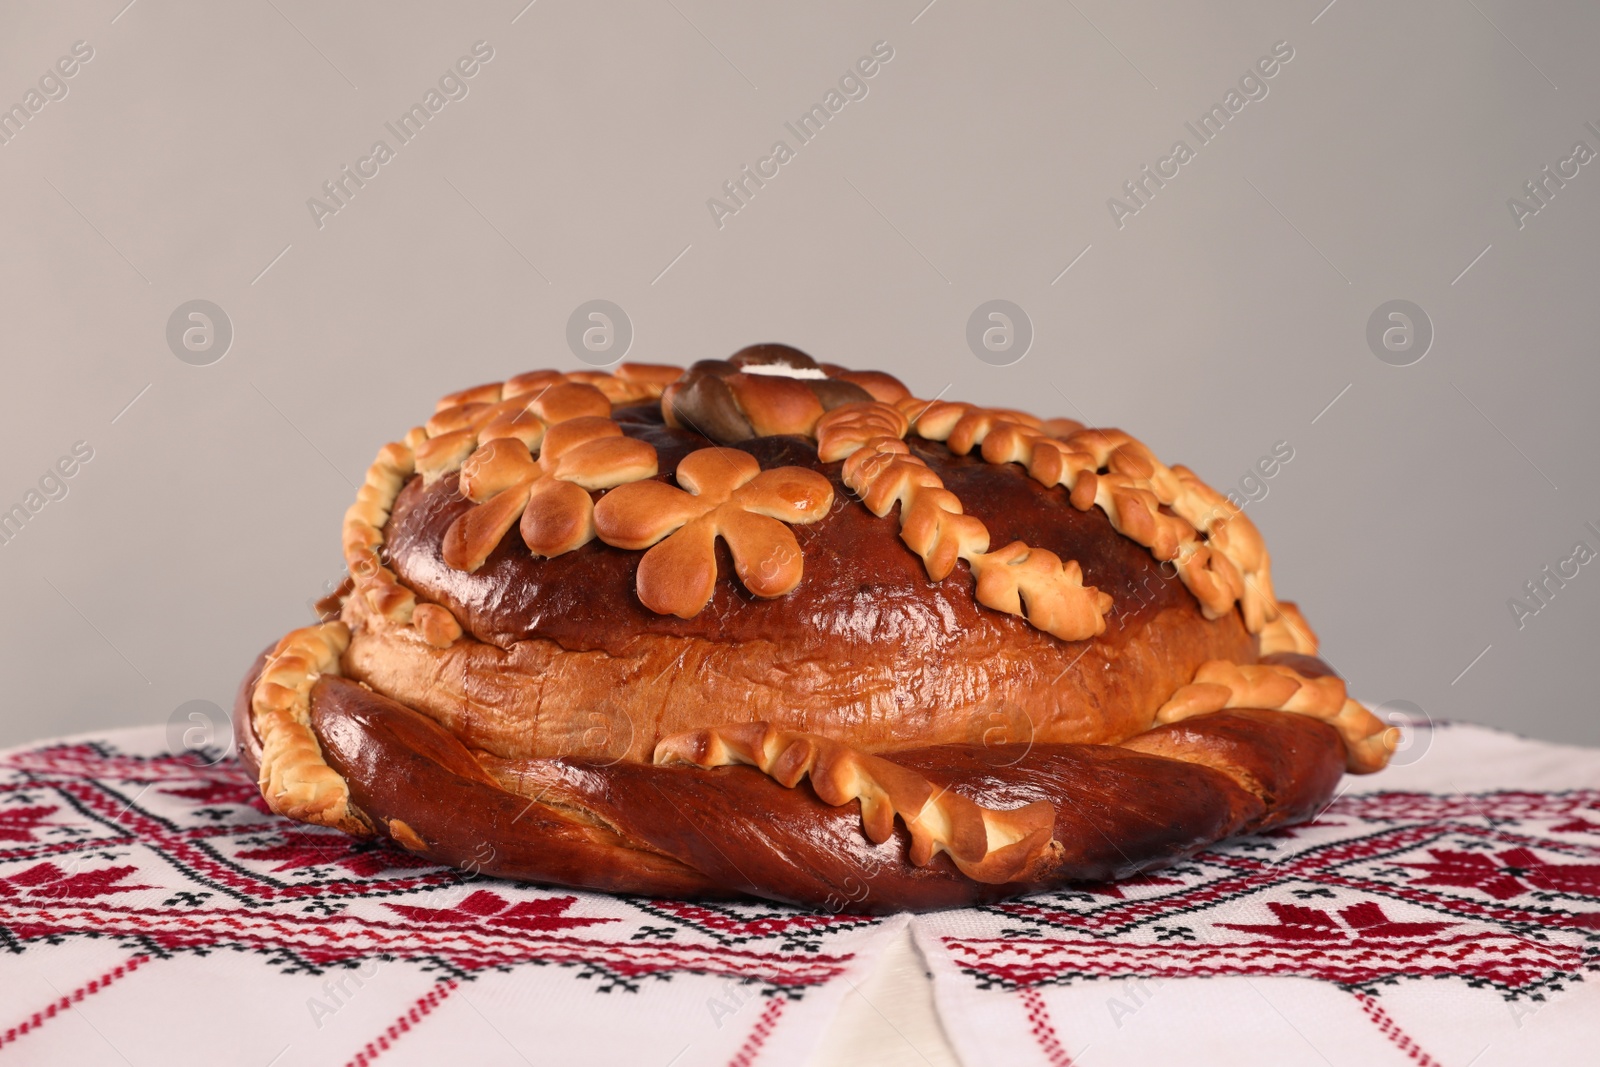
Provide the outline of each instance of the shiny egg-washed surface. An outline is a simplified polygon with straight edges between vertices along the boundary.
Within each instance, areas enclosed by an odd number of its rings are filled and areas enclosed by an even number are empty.
[[[965,567],[934,583],[896,535],[895,516],[875,517],[839,482],[840,463],[819,463],[813,443],[796,435],[740,442],[765,468],[795,466],[818,470],[834,483],[835,503],[828,517],[795,531],[806,560],[805,578],[793,592],[768,601],[751,596],[736,579],[726,549],[718,545],[720,577],[708,608],[689,619],[655,613],[640,605],[633,586],[639,555],[595,541],[553,558],[535,558],[511,535],[472,574],[450,567],[439,555],[444,531],[469,507],[449,474],[428,485],[414,478],[400,494],[387,530],[389,557],[400,579],[423,599],[445,605],[476,640],[440,652],[358,633],[349,667],[377,689],[433,716],[480,747],[503,756],[648,754],[661,736],[728,722],[730,714],[819,733],[871,750],[1004,736],[1013,741],[1114,742],[1151,726],[1156,709],[1207,660],[1255,660],[1255,644],[1235,613],[1207,621],[1186,589],[1144,549],[1116,532],[1102,511],[1074,509],[1062,489],[1042,486],[1019,468],[951,454],[943,444],[912,438],[912,447],[992,530],[997,544],[1017,538],[1080,562],[1087,582],[1109,591],[1117,604],[1102,635],[1084,642],[1061,642],[1018,618],[977,605]],[[657,447],[663,471],[708,442],[694,433],[665,427],[652,407],[619,410],[623,430]],[[631,743],[620,751],[611,730],[603,750],[585,749],[580,724],[599,706],[610,720],[625,715]],[[581,668],[559,653],[587,653]]]
[[[1229,835],[1306,817],[1330,796],[1342,767],[1365,773],[1385,764],[1395,739],[1314,656],[1315,639],[1291,605],[1275,601],[1260,533],[1183,467],[1166,467],[1127,433],[966,404],[917,400],[893,378],[820,365],[783,346],[754,346],[728,360],[577,376],[540,371],[446,396],[426,423],[381,449],[342,528],[352,580],[327,602],[320,623],[292,632],[266,653],[239,696],[240,735],[273,811],[356,834],[382,834],[414,852],[497,875],[619,891],[690,896],[744,894],[849,909],[925,908],[1007,896],[1087,878],[1125,877]]]

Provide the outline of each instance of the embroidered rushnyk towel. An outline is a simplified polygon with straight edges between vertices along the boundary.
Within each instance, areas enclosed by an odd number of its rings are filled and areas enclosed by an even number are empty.
[[[969,1066],[1221,1064],[1242,1067],[1291,1064],[1448,1067],[1600,1063],[1600,751],[1556,746],[1460,724],[1414,729],[1390,769],[1370,777],[1346,777],[1342,792],[1316,822],[1233,843],[1142,879],[918,918],[913,930],[932,970],[939,1016],[962,1061]]]
[[[702,905],[551,890],[442,869],[395,850],[279,819],[262,810],[253,782],[232,762],[169,752],[164,728],[47,741],[0,754],[0,1063],[313,1064],[612,1064],[800,1066],[811,1061],[845,998],[864,989],[878,959],[910,928],[928,963],[943,1033],[906,1033],[907,1050],[951,1044],[964,1064],[1469,1064],[1594,1063],[1600,1012],[1600,752],[1535,743],[1473,726],[1417,730],[1395,769],[1355,780],[1314,824],[1232,844],[1141,880],[954,912],[874,920],[756,904]]]
[[[230,758],[208,766],[195,753],[170,754],[165,729],[140,729],[38,744],[0,755],[0,1063],[295,1066],[353,1064],[594,1065],[803,1064],[853,982],[861,982],[885,933],[907,921],[809,913],[772,905],[699,905],[552,890],[460,873],[332,831],[289,822],[265,812],[253,780]]]

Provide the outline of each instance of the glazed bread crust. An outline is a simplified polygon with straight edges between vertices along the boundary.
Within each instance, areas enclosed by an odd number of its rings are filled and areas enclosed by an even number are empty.
[[[842,911],[949,907],[1149,870],[1234,834],[1315,816],[1342,773],[1380,770],[1398,740],[1315,655],[1317,640],[1293,604],[1277,601],[1262,536],[1234,504],[1124,432],[944,400],[920,401],[891,376],[821,364],[784,345],[759,345],[688,369],[624,364],[613,373],[538,371],[450,394],[424,423],[380,450],[341,528],[350,579],[319,606],[320,622],[291,632],[261,655],[239,691],[235,732],[269,809],[294,819],[389,840],[422,856],[487,874],[611,891],[701,898],[749,895]]]
[[[953,454],[941,443],[912,438],[912,448],[991,530],[996,544],[1018,539],[1081,563],[1085,582],[1110,594],[1117,606],[1099,637],[1068,643],[974,602],[965,565],[936,583],[897,539],[895,517],[876,518],[842,485],[839,463],[821,463],[811,441],[786,435],[740,442],[765,468],[796,466],[819,471],[834,484],[834,506],[825,520],[799,530],[806,580],[787,596],[760,600],[741,588],[724,546],[716,589],[707,608],[689,620],[649,611],[633,593],[637,554],[594,541],[551,559],[537,559],[509,538],[472,574],[453,569],[440,556],[444,532],[471,506],[450,474],[428,486],[415,476],[399,494],[389,525],[389,556],[400,579],[423,598],[449,608],[468,636],[440,650],[397,630],[355,625],[344,673],[435,719],[466,743],[503,757],[594,756],[647,760],[662,737],[724,723],[758,721],[835,738],[867,751],[982,741],[1115,743],[1151,727],[1159,706],[1207,660],[1254,661],[1256,644],[1235,613],[1208,621],[1172,570],[1114,530],[1102,511],[1081,511],[1016,467]],[[625,433],[655,445],[664,472],[708,441],[691,432],[666,428],[655,410],[640,408],[618,413]],[[347,601],[347,622],[362,622],[362,604]]]

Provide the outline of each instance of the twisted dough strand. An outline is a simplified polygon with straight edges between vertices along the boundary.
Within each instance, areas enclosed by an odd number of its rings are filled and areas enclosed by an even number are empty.
[[[937,789],[918,773],[879,757],[863,754],[843,743],[812,734],[778,730],[764,722],[710,728],[665,738],[657,745],[653,759],[656,764],[686,763],[705,768],[738,764],[752,765],[790,789],[807,776],[821,801],[839,807],[853,800],[860,801],[864,834],[876,845],[890,839],[897,815],[911,834],[910,863],[926,867],[938,852],[946,852],[961,872],[976,881],[998,885],[1015,880],[1050,846],[1055,814],[1049,801],[1037,801],[1017,809],[1001,811],[984,807],[947,789]]]
[[[1179,688],[1157,712],[1156,721],[1164,724],[1230,708],[1258,708],[1303,714],[1330,723],[1340,734],[1346,746],[1348,769],[1353,773],[1369,773],[1385,766],[1400,740],[1400,730],[1386,725],[1358,702],[1348,697],[1344,681],[1336,676],[1308,677],[1285,665],[1273,663],[1242,665],[1224,661],[1207,661],[1197,671],[1194,682]]]
[[[817,449],[821,462],[834,462],[843,460],[875,438],[882,437],[902,439],[911,427],[908,418],[892,404],[879,402],[844,404],[825,415],[816,424]]]

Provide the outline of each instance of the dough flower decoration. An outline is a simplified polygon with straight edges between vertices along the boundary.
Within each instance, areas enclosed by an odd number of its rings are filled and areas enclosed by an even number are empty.
[[[441,554],[447,565],[470,572],[478,569],[518,519],[523,541],[535,555],[549,557],[576,549],[595,537],[594,507],[590,492],[654,477],[658,472],[656,452],[648,443],[624,436],[619,425],[607,417],[584,415],[542,427],[537,459],[520,434],[497,437],[480,446],[461,466],[459,489],[475,506],[458,517],[445,532]]]
[[[533,390],[498,400],[482,386],[441,399],[439,408],[423,427],[414,446],[417,470],[428,484],[461,467],[478,446],[498,438],[515,437],[532,449],[538,449],[548,426],[579,417],[609,417],[612,411],[611,402],[593,385],[566,382],[542,383],[526,382]]]
[[[682,374],[680,368],[624,363],[613,373],[536,371],[454,392],[442,398],[425,425],[413,427],[401,441],[388,443],[379,452],[344,519],[342,538],[354,601],[370,610],[373,624],[409,628],[434,648],[446,649],[462,636],[462,629],[450,610],[441,604],[419,603],[411,588],[401,581],[385,559],[386,528],[400,492],[417,475],[424,489],[461,468],[485,447],[503,439],[521,443],[531,456],[540,451],[550,426],[582,418],[609,422],[615,406],[658,399],[665,387]],[[488,541],[496,526],[493,514],[479,514],[463,525],[450,556],[458,563],[479,567],[498,541]],[[563,443],[559,434],[551,447],[542,449],[552,457],[538,470],[541,475],[551,472],[556,455],[582,442]],[[576,514],[572,525],[581,530],[588,524],[587,505],[569,497],[567,512]],[[476,499],[482,505],[499,494],[483,488]],[[560,469],[573,476],[582,473],[577,460]],[[655,474],[653,459],[647,470],[635,463],[640,478]],[[515,496],[494,503],[509,512]],[[598,435],[619,436],[619,431],[589,431]],[[581,542],[572,534],[565,540],[573,547]],[[494,449],[510,455],[510,444]],[[636,458],[642,457],[641,446],[632,446]],[[623,464],[614,476],[629,474]],[[478,463],[490,468],[487,455]],[[509,527],[500,526],[496,539]]]
[[[803,559],[796,537],[786,524],[811,524],[825,517],[835,498],[830,482],[818,472],[792,466],[764,470],[749,452],[719,447],[698,450],[682,458],[675,472],[677,487],[655,480],[631,482],[611,490],[594,505],[594,523],[597,536],[608,545],[631,550],[647,549],[637,568],[637,592],[642,603],[654,612],[690,618],[698,614],[710,600],[718,573],[715,549],[719,536],[728,546],[740,581],[755,596],[766,598],[780,597],[797,587],[803,575]]]

